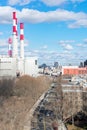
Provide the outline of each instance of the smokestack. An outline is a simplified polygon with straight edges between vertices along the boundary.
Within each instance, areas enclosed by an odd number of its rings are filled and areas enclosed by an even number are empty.
[[[20,45],[21,43],[20,48],[20,56],[23,60],[24,58],[24,24],[22,23],[20,23]]]
[[[16,20],[16,35],[18,39],[18,35],[17,26],[17,17]]]
[[[13,35],[16,35],[17,29],[17,23],[16,12],[13,12]]]
[[[9,38],[8,41],[8,56],[11,57],[12,57],[12,38]]]
[[[17,57],[18,55],[18,45],[17,32],[17,23],[16,12],[13,12],[13,48],[12,52],[13,50],[12,55],[13,57]]]

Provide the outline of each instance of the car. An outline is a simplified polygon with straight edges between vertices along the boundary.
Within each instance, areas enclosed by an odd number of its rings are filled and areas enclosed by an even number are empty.
[[[40,110],[40,106],[37,106],[35,110],[35,111],[39,111]]]
[[[52,110],[46,110],[46,116],[51,116],[51,118],[54,114]]]
[[[53,116],[54,114],[52,110],[45,109],[41,109],[39,112],[45,116]]]
[[[45,110],[45,107],[42,105],[41,105],[39,110]]]
[[[43,120],[43,115],[42,114],[38,114],[37,117],[40,122]]]
[[[48,127],[47,126],[46,130],[54,130],[52,128]]]

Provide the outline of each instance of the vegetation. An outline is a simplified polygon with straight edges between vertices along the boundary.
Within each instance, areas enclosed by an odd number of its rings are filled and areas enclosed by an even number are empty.
[[[58,76],[57,82],[58,86],[57,88],[58,96],[60,96],[60,98],[61,102],[56,106],[59,108],[60,108],[58,113],[60,113],[62,118],[61,119],[65,122],[69,121],[67,122],[71,123],[67,125],[68,129],[69,130],[87,130],[87,117],[85,113],[81,111],[83,110],[81,109],[80,105],[80,98],[82,98],[81,101],[84,100],[84,104],[86,104],[87,98],[87,91],[84,95],[84,99],[82,96],[82,94],[76,94],[76,92],[70,93],[72,92],[68,93],[70,92],[63,93],[62,88],[62,84],[61,86],[62,82],[64,84],[68,83],[66,81],[62,81],[62,77],[63,78],[61,75],[59,78]],[[76,90],[76,88],[74,87],[71,88],[74,90]],[[87,105],[85,105],[85,109],[87,109]],[[79,96],[79,101],[78,99]],[[83,105],[82,103],[81,106]],[[84,109],[84,106],[83,107]],[[69,120],[66,120],[67,119]]]
[[[27,114],[34,104],[42,94],[42,93],[48,89],[52,81],[50,80],[53,80],[45,76],[38,77],[36,78],[25,75],[19,78],[15,79],[6,79],[0,80],[0,130],[23,130],[23,126],[25,122],[26,116]],[[57,94],[57,98],[61,100],[59,100],[54,102],[53,107],[56,111],[56,115],[58,115],[58,118],[62,119],[66,119],[64,117],[68,116],[67,115],[67,110],[72,110],[73,106],[75,108],[77,107],[73,105],[75,104],[72,104],[71,99],[69,103],[67,99],[68,98],[69,100],[67,92],[65,98],[64,95],[62,91],[62,88],[61,83],[63,82],[61,76],[60,76],[55,80],[54,78],[54,83],[56,82],[58,86],[59,87],[56,87]],[[83,126],[84,128],[77,127],[73,125],[69,125],[68,123],[67,128],[68,126],[68,130],[86,130],[87,128],[87,126]],[[64,104],[65,102],[65,106]],[[64,82],[65,84],[65,81]],[[71,120],[72,122],[72,119]],[[75,119],[74,120],[75,122]]]
[[[0,81],[0,130],[23,130],[23,126],[25,122],[25,118],[27,114],[32,107],[33,105],[36,101],[42,94],[45,91],[49,88],[51,82],[49,78],[45,77],[38,77],[36,78],[25,75],[17,79],[13,79],[7,80],[9,79],[4,79]]]
[[[0,80],[0,96],[4,96],[2,97],[7,98],[13,95],[13,90],[14,80],[12,79],[13,80],[9,79],[11,80],[4,79],[2,80]]]

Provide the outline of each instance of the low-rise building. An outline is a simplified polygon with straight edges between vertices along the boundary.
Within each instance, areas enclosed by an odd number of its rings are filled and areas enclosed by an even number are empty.
[[[77,66],[63,66],[62,69],[62,75],[82,75],[87,74],[87,67],[83,67],[81,68]]]
[[[1,79],[3,77],[16,77],[17,63],[17,62],[16,58],[9,57],[5,56],[0,56],[0,75]]]

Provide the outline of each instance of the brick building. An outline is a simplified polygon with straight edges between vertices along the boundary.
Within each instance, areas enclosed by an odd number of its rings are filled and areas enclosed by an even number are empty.
[[[83,67],[81,68],[77,66],[63,66],[62,69],[62,75],[80,75],[87,74],[87,67]]]

